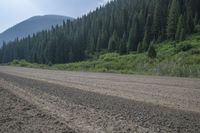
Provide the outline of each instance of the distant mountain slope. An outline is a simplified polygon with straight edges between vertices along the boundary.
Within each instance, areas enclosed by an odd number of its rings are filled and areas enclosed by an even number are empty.
[[[17,37],[20,38],[27,37],[29,35],[33,35],[31,34],[36,33],[40,31],[50,29],[52,25],[61,25],[63,22],[63,20],[71,20],[74,18],[64,16],[52,15],[47,15],[43,16],[35,16],[28,19],[10,28],[4,32],[0,34],[0,46],[2,45],[3,41],[11,41],[17,38]]]

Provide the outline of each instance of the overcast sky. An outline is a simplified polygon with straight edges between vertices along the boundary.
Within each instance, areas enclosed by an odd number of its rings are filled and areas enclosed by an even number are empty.
[[[7,29],[8,28],[24,20],[33,16],[51,14],[68,16],[76,18],[85,14],[99,6],[104,4],[110,0],[0,0],[0,33]]]

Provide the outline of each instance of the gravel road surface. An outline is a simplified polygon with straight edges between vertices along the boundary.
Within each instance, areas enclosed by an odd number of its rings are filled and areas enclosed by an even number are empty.
[[[26,101],[23,100],[7,90],[0,87],[0,132],[3,133],[10,132],[14,133],[18,132],[20,133],[35,132],[39,133],[41,132],[52,133],[59,132],[72,133],[76,133],[65,124],[58,120],[54,117],[40,111],[36,106],[32,105]]]
[[[126,75],[118,74],[94,73],[60,71],[36,69],[1,66],[0,69],[0,105],[2,106],[0,114],[0,131],[7,132],[19,131],[32,132],[30,123],[33,123],[34,127],[42,132],[45,132],[52,128],[52,132],[122,132],[150,133],[157,132],[165,133],[169,132],[186,133],[200,133],[200,79],[184,78],[149,76]],[[9,110],[11,115],[7,124],[4,124],[6,109]],[[33,117],[36,111],[42,114],[46,117]],[[9,128],[16,122],[23,123],[23,124],[14,128]],[[28,106],[31,111],[27,114],[26,110],[23,110],[24,106]],[[17,118],[13,119],[17,114],[21,114]],[[32,116],[32,118],[27,120],[26,118]],[[36,125],[37,121],[42,124]],[[17,99],[16,101],[9,97]],[[11,104],[12,108],[8,108]]]

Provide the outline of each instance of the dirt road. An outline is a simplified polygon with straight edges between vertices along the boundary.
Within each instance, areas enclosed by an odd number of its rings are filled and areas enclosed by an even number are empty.
[[[12,95],[25,103],[22,105],[30,106],[34,111],[40,112],[46,116],[42,118],[25,120],[20,118],[26,118],[26,112],[14,108],[14,111],[10,113],[13,114],[17,111],[20,115],[17,120],[18,121],[25,123],[33,123],[37,121],[44,124],[38,127],[43,132],[47,131],[49,127],[45,127],[46,121],[50,121],[50,127],[53,127],[54,131],[61,132],[132,132],[165,132],[196,133],[200,132],[200,79],[163,77],[153,76],[141,76],[114,74],[98,73],[74,72],[47,70],[24,68],[1,66],[0,69],[0,85],[2,96]],[[8,127],[17,121],[10,120],[5,128],[4,121],[5,121],[3,117],[8,103],[12,103],[13,107],[16,103],[17,108],[23,108],[19,104],[18,100],[9,101],[11,98],[1,98],[0,101],[3,107],[0,113],[0,128],[4,131],[12,131],[12,129],[7,130]],[[32,130],[27,126],[22,126],[20,130],[25,131]],[[54,127],[51,121],[56,121]],[[62,129],[66,126],[65,130]]]
[[[58,120],[54,117],[48,115],[37,109],[37,107],[21,99],[15,95],[4,89],[0,87],[0,131],[1,133],[10,132],[18,132],[22,133],[33,132],[46,132],[50,133],[61,132],[66,132],[71,133],[76,132],[71,129],[65,124]]]

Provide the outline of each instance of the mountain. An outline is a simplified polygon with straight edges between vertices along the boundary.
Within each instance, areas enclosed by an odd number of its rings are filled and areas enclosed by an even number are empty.
[[[23,38],[29,36],[27,35],[32,35],[34,33],[41,32],[39,31],[51,29],[51,27],[57,25],[57,24],[60,25],[63,23],[63,20],[73,20],[73,18],[64,16],[54,15],[46,15],[42,16],[35,16],[28,19],[12,27],[0,34],[0,48],[4,40],[6,42],[15,40],[17,38]]]

